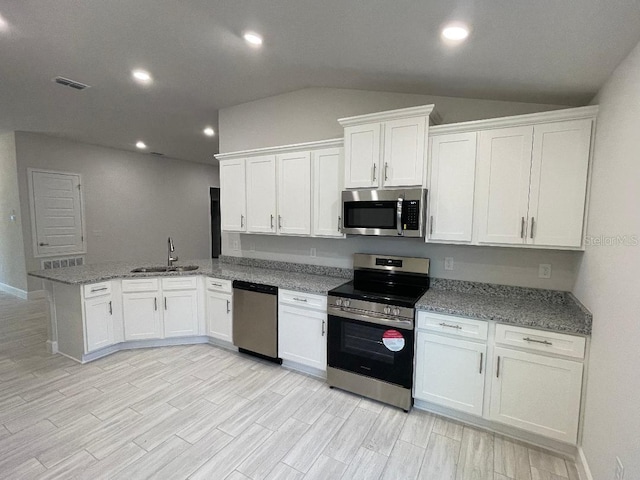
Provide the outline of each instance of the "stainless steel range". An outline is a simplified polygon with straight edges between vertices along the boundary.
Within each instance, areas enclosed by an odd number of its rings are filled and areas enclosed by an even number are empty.
[[[354,280],[329,291],[328,302],[328,358],[327,381],[330,386],[343,389],[409,410],[412,404],[412,392],[414,348],[414,326],[415,304],[429,287],[429,259],[423,258],[354,254]]]

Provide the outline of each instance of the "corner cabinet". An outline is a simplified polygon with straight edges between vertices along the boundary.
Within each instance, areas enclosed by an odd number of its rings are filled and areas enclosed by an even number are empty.
[[[429,118],[433,110],[434,105],[428,105],[340,119],[340,124],[344,126],[345,170],[345,188],[367,188],[409,186],[419,186],[424,184],[424,171],[426,160],[426,146]]]

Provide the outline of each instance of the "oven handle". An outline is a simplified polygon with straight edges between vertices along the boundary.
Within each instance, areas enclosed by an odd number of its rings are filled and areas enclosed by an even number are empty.
[[[414,322],[411,320],[395,320],[382,318],[355,312],[344,307],[329,306],[329,314],[337,317],[363,321],[380,325],[405,329],[409,330],[413,330],[414,326]]]

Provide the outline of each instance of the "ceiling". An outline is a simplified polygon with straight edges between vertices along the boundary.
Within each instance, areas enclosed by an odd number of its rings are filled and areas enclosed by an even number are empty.
[[[208,162],[217,151],[217,137],[207,138],[201,132],[206,125],[217,127],[217,109],[306,87],[337,87],[557,104],[580,105],[589,101],[613,70],[640,40],[640,1],[634,0],[353,0],[0,0],[0,130],[34,131],[132,151],[137,140],[144,140],[151,151],[186,160]],[[473,32],[466,43],[453,49],[438,39],[442,24],[453,19],[470,23]],[[57,85],[50,80],[59,74],[92,86],[81,92]],[[266,40],[260,49],[249,47],[240,36],[247,28],[260,32]],[[153,74],[154,84],[144,87],[131,80],[131,69],[144,68]]]

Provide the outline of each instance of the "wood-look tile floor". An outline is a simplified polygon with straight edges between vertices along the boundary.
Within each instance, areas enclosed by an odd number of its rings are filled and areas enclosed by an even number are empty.
[[[526,445],[416,410],[407,413],[342,391],[329,389],[322,381],[209,345],[199,345],[123,351],[84,366],[46,351],[45,302],[25,301],[0,293],[0,479],[110,479],[324,479],[375,479],[578,480],[575,464]]]

